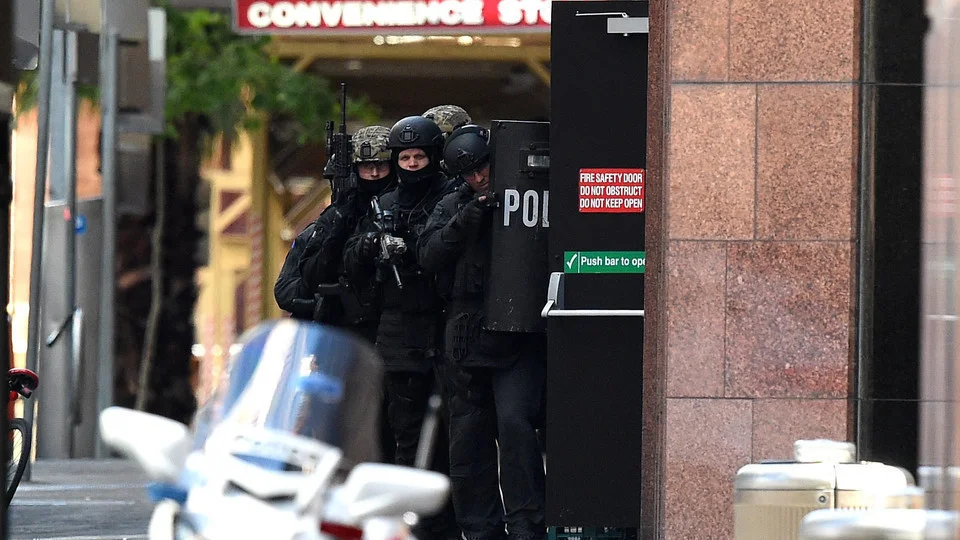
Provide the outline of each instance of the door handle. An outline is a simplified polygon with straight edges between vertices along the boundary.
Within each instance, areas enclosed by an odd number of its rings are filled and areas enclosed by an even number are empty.
[[[560,272],[552,272],[550,278],[547,295],[547,300],[541,312],[541,318],[558,317],[644,317],[644,310],[620,309],[564,309],[563,293],[564,273]]]
[[[583,12],[577,11],[574,16],[578,17],[601,16],[607,16],[607,34],[622,34],[627,37],[630,34],[649,34],[649,17],[631,17],[625,12]]]

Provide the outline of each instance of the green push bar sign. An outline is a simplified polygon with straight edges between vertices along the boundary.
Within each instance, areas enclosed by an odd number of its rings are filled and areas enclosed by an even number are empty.
[[[645,273],[645,251],[567,251],[564,255],[564,272],[572,274],[586,274],[590,273],[603,274],[612,274]]]

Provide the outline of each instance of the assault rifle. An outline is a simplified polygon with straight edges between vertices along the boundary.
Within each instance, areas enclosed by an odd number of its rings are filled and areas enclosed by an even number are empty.
[[[403,285],[397,266],[401,257],[406,251],[406,246],[402,240],[392,235],[396,232],[392,213],[384,212],[379,205],[378,197],[373,196],[370,203],[374,213],[374,223],[378,231],[378,243],[380,247],[379,264],[387,265],[391,268],[397,287],[402,289]]]
[[[351,165],[352,161],[352,149],[351,138],[346,129],[346,92],[345,83],[340,83],[341,122],[338,130],[334,132],[334,120],[326,122],[326,151],[328,158],[333,159],[333,177],[331,181],[331,202],[337,202],[344,191],[351,187],[352,179]]]

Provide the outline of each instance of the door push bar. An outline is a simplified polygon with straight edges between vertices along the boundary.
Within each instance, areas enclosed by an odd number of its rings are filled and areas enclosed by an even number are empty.
[[[626,36],[630,34],[649,34],[649,17],[629,17],[627,13],[623,12],[578,12],[574,13],[576,17],[600,16],[607,16],[607,34],[622,34]]]
[[[564,272],[552,272],[550,278],[547,295],[547,300],[541,312],[541,318],[558,317],[644,317],[644,310],[615,309],[611,310],[605,309],[564,309]]]

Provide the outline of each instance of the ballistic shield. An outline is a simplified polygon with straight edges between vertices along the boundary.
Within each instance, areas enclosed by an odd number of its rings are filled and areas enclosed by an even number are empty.
[[[545,324],[540,314],[549,280],[547,235],[549,228],[549,122],[511,121],[496,120],[491,124],[491,184],[500,203],[492,223],[491,260],[485,291],[484,316],[484,327],[493,331],[545,333]]]

